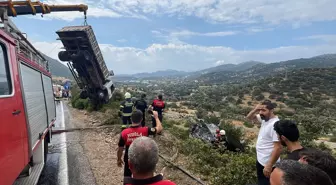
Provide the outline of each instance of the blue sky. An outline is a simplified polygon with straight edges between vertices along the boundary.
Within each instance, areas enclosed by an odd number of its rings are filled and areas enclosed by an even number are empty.
[[[328,53],[336,53],[336,16],[335,12],[336,0],[302,0],[298,1],[286,0],[275,0],[271,1],[263,0],[163,0],[73,0],[70,4],[78,4],[83,3],[89,5],[88,16],[88,23],[93,27],[108,67],[118,74],[124,73],[150,72],[158,70],[170,69],[192,71],[227,63],[238,63],[250,60],[256,60],[264,62],[273,62]],[[22,32],[27,33],[30,41],[42,52],[57,59],[57,53],[61,50],[62,44],[56,40],[57,36],[55,31],[65,26],[83,24],[83,14],[78,12],[49,13],[43,17],[37,16],[21,16],[13,19]],[[42,1],[49,4],[69,4],[64,0]]]

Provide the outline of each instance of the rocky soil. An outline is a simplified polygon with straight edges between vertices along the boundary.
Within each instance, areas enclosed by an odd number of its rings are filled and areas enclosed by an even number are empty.
[[[99,185],[122,184],[123,176],[123,168],[119,168],[116,163],[117,159],[117,147],[120,131],[120,125],[101,126],[108,117],[109,113],[108,112],[104,113],[99,112],[89,113],[69,107],[72,121],[76,127],[91,127],[94,129],[81,130],[81,138],[85,152],[89,161],[92,171],[96,179],[97,184]],[[163,157],[185,169],[187,158],[179,153],[176,146],[173,145],[176,144],[175,139],[170,133],[165,132],[161,135],[159,135],[154,138],[159,145],[160,153]],[[179,170],[178,170],[161,158],[160,158],[156,173],[163,173],[165,178],[173,181],[177,184],[194,185],[198,183]]]

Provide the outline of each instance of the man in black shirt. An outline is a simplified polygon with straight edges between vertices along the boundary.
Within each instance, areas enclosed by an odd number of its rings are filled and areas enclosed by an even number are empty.
[[[143,118],[141,124],[143,128],[145,125],[145,117],[146,113],[145,115],[146,110],[148,107],[147,103],[145,99],[146,98],[146,94],[142,94],[141,97],[141,99],[135,101],[135,102],[134,106],[143,113]]]
[[[306,150],[307,149],[303,147],[298,140],[299,140],[299,131],[297,126],[295,122],[290,120],[279,120],[281,121],[277,121],[274,125],[274,130],[275,130],[282,145],[287,147],[287,149],[288,153],[286,158],[284,159],[289,159],[298,161],[300,158],[299,153]]]

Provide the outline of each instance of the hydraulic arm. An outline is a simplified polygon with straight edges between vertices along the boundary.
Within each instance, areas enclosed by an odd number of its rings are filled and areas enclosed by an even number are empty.
[[[33,2],[29,0],[25,1],[13,1],[9,0],[11,1],[6,1],[0,2],[0,7],[6,7],[7,9],[7,14],[8,16],[12,16],[14,17],[18,15],[26,15],[33,14],[31,15],[42,14],[47,14],[53,12],[75,11],[84,12],[85,16],[88,9],[88,6],[83,4],[75,5],[51,5],[45,4],[39,1]]]

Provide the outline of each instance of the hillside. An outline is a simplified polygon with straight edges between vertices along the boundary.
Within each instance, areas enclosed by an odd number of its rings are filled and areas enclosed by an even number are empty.
[[[163,93],[167,105],[164,115],[164,126],[165,132],[157,138],[161,151],[175,162],[209,184],[217,185],[236,184],[255,184],[256,175],[254,167],[256,158],[254,145],[259,131],[258,126],[252,124],[245,118],[249,111],[257,104],[264,100],[269,99],[277,103],[278,107],[274,112],[282,119],[289,119],[294,120],[298,123],[300,131],[300,142],[307,147],[316,147],[329,151],[325,144],[317,145],[315,141],[320,141],[320,137],[335,137],[333,130],[336,125],[336,106],[335,102],[336,94],[336,67],[330,68],[323,66],[323,68],[300,68],[287,71],[287,77],[285,70],[258,80],[250,81],[232,84],[223,82],[216,85],[203,85],[196,82],[181,81],[177,83],[169,80],[157,81],[158,85],[149,86],[146,84],[134,82],[130,83],[120,83],[135,97],[140,97],[142,92],[146,92],[149,103],[159,93]],[[207,123],[218,123],[220,128],[225,130],[227,134],[249,146],[251,149],[239,154],[210,146],[201,141],[190,137],[190,126],[195,123],[199,123],[196,118],[203,119]],[[117,92],[114,100],[101,111],[108,113],[103,117],[108,119],[104,124],[119,124],[120,120],[116,114],[119,103],[123,97],[123,92]],[[185,183],[183,178],[172,175],[181,173],[174,171],[169,171],[172,173],[165,172],[169,178],[181,184],[196,184],[194,183]],[[73,102],[74,106],[84,109],[86,102]],[[236,80],[242,78],[235,75]],[[151,119],[146,119],[149,124]]]
[[[233,72],[244,71],[256,65],[260,64],[264,64],[264,63],[256,61],[247,61],[249,62],[245,62],[238,64],[226,64],[220,65],[210,68],[205,69],[200,71],[194,72],[196,73],[200,73],[202,74],[216,72],[224,72],[222,71],[229,72]]]
[[[73,77],[68,67],[64,65],[57,60],[50,57],[42,53],[43,56],[48,60],[50,68],[50,70],[53,76],[57,76],[62,77],[73,79]]]
[[[205,74],[196,78],[190,80],[198,80],[204,84],[220,84],[225,82],[230,83],[239,84],[244,82],[247,83],[279,74],[283,74],[284,78],[286,74],[286,70],[288,72],[295,69],[312,68],[323,68],[336,67],[336,54],[330,54],[326,55],[323,55],[310,58],[303,59],[298,59],[279,62],[275,63],[265,64],[257,64],[243,71],[235,72],[230,71],[226,72],[221,71]]]
[[[169,78],[169,80],[183,80],[192,81],[199,80],[203,85],[216,84],[220,84],[224,82],[234,83],[249,82],[255,80],[261,79],[268,76],[278,74],[282,72],[289,71],[294,69],[311,68],[321,68],[336,67],[336,54],[327,54],[309,58],[304,58],[291,60],[272,63],[264,63],[256,61],[251,61],[245,62],[238,64],[225,64],[197,71],[191,72],[180,71],[174,70],[168,70],[158,71],[150,73],[141,73],[130,75],[125,74],[115,75],[115,79],[119,81],[150,80],[160,80]]]

